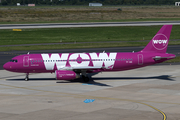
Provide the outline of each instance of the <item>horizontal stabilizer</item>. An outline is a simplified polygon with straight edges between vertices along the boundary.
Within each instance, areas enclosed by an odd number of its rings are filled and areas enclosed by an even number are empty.
[[[156,56],[152,58],[157,61],[157,60],[166,59],[172,59],[176,57],[177,56],[170,56],[164,57],[160,56]]]

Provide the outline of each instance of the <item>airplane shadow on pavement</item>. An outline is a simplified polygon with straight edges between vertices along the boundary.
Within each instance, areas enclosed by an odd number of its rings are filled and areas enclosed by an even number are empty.
[[[73,80],[69,80],[65,81],[66,80],[57,80],[56,84],[57,83],[76,83],[81,82],[79,83],[84,83],[85,86],[87,84],[87,85],[91,85],[104,86],[110,87],[112,86],[102,83],[96,81],[105,80],[120,80],[118,81],[125,80],[139,80],[154,79],[163,80],[174,81],[176,80],[172,79],[176,77],[171,77],[171,75],[163,75],[159,76],[145,77],[94,77],[92,78],[93,75],[96,75],[94,74],[88,74],[88,76],[90,79],[91,80],[87,83],[86,83],[83,82],[82,78],[78,78]],[[56,79],[54,78],[30,78],[29,81],[49,81],[51,80],[56,81]],[[6,81],[24,81],[24,78],[20,79],[6,79]]]
[[[163,80],[174,81],[176,80],[172,79],[176,77],[171,77],[171,75],[162,75],[160,76],[146,77],[100,77],[96,78],[98,77],[93,78],[93,80],[131,80],[146,79],[154,79]]]
[[[174,81],[176,80],[172,79],[176,77],[171,77],[171,75],[163,75],[159,76],[147,77],[93,77],[93,78],[91,77],[94,75],[91,74],[92,76],[89,75],[88,75],[90,79],[90,81],[86,84],[91,85],[103,86],[107,86],[111,87],[111,86],[106,84],[97,82],[97,81],[102,80],[120,80],[118,81],[125,80],[142,80],[151,79],[166,80],[170,81]],[[69,83],[82,82],[83,84],[82,78],[78,78],[78,79],[66,81],[59,81],[56,83]]]

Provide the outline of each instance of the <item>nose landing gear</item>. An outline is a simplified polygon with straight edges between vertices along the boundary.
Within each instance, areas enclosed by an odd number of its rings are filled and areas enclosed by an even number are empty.
[[[29,81],[29,73],[26,73],[25,81]]]

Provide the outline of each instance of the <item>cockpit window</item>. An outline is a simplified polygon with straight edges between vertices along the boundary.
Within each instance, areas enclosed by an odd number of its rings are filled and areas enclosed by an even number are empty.
[[[18,62],[17,59],[11,59],[10,62],[16,62],[17,63]]]

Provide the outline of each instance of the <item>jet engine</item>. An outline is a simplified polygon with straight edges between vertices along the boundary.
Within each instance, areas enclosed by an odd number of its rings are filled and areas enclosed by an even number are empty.
[[[59,80],[70,80],[75,79],[80,77],[81,76],[73,71],[63,70],[56,70],[55,75],[56,75],[56,79]]]

